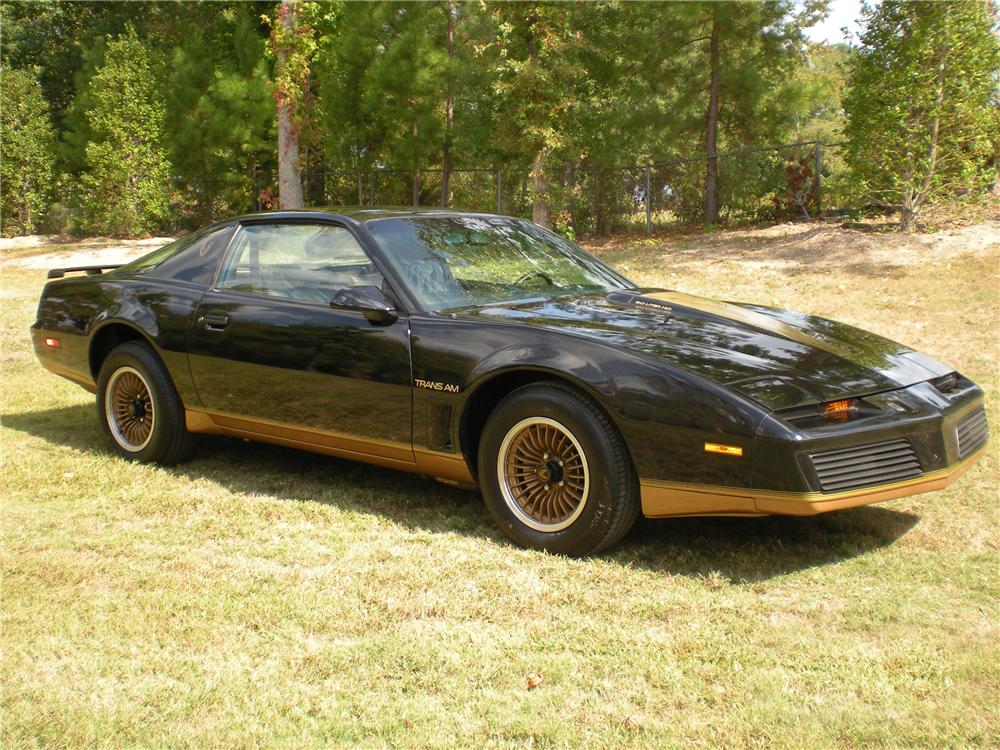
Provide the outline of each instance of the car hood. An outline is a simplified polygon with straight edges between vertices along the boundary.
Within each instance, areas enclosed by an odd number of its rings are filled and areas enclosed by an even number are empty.
[[[674,291],[649,289],[567,299],[521,301],[462,311],[460,316],[540,327],[594,339],[695,374],[731,388],[769,408],[781,409],[893,390],[949,373],[950,368],[892,341],[851,326],[815,316],[759,306],[718,301]]]

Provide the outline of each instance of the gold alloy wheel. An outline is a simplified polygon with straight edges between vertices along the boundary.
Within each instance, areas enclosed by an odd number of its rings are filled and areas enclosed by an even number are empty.
[[[527,526],[538,531],[553,532],[567,528],[578,518],[585,508],[589,491],[589,467],[584,451],[575,437],[565,426],[552,419],[541,417],[533,417],[521,421],[510,428],[501,444],[497,461],[498,478],[502,494],[510,510]]]
[[[155,420],[155,411],[150,389],[142,374],[132,367],[125,366],[118,369],[112,374],[105,392],[105,411],[107,422],[116,441],[122,448],[130,452],[138,452],[147,446],[151,438]]]

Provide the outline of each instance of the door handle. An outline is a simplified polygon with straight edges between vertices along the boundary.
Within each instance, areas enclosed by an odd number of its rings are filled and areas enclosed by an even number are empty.
[[[224,315],[204,315],[199,318],[199,323],[209,330],[221,331],[229,324],[230,318]]]

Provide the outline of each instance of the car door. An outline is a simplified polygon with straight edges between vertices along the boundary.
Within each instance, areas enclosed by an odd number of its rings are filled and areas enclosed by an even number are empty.
[[[408,321],[404,315],[386,324],[371,323],[361,312],[331,308],[330,299],[342,288],[368,285],[384,288],[384,281],[374,263],[348,228],[330,223],[263,221],[240,226],[210,288],[197,306],[189,336],[189,364],[202,409],[221,427],[259,436],[279,437],[284,442],[327,446],[346,452],[380,456],[400,461],[412,461],[412,404]]]

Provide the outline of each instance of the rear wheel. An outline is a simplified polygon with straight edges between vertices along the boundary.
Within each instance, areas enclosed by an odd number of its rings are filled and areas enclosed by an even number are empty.
[[[163,364],[153,350],[145,342],[129,341],[113,349],[102,363],[97,384],[97,405],[99,418],[105,433],[115,451],[127,459],[146,463],[175,464],[187,458],[193,450],[193,436],[186,430],[183,405]]]
[[[607,416],[583,393],[558,383],[528,385],[512,392],[495,409],[486,426],[480,444],[478,463],[480,482],[489,512],[508,537],[522,546],[576,556],[596,553],[618,542],[633,525],[640,511],[638,484],[625,443]]]

